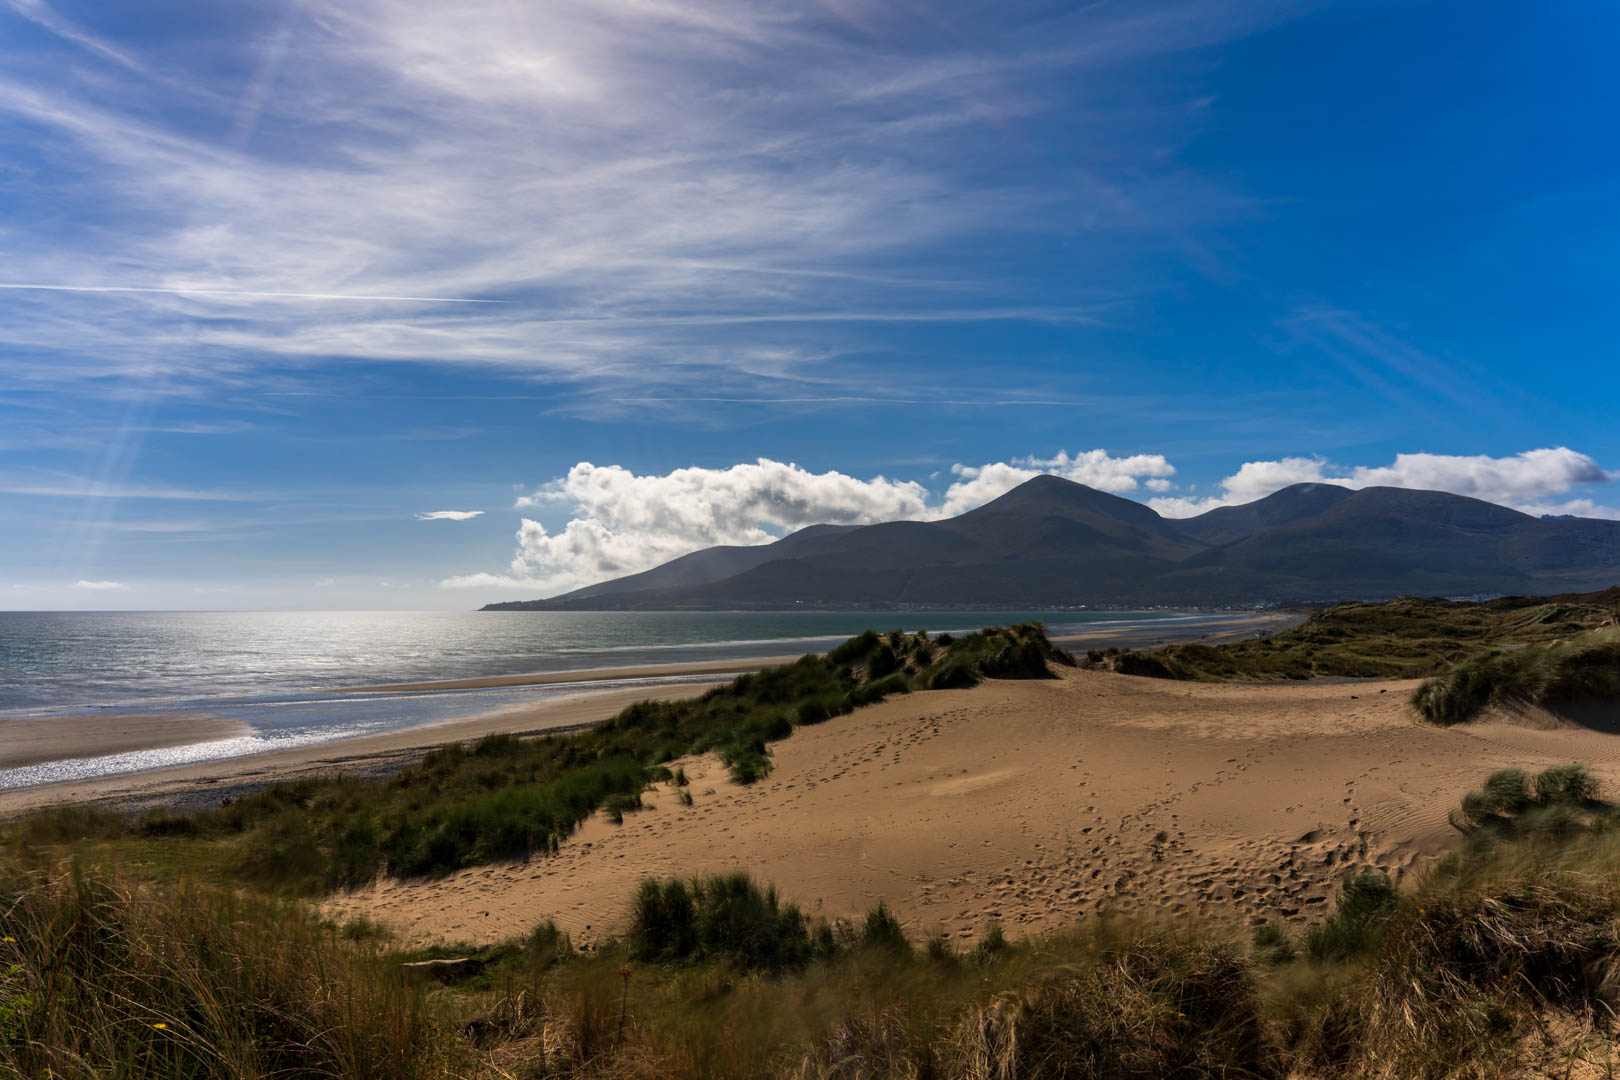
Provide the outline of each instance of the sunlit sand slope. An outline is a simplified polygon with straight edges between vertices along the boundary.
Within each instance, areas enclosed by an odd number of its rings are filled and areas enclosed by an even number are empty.
[[[1406,703],[1415,683],[1223,685],[1179,683],[1086,671],[1065,671],[1060,678],[909,695],[797,732],[774,746],[775,772],[761,783],[741,788],[709,757],[686,760],[694,806],[681,806],[669,786],[647,796],[650,808],[616,825],[594,818],[554,857],[470,870],[437,882],[385,882],[331,902],[337,914],[367,914],[397,927],[410,941],[499,939],[550,917],[583,940],[624,929],[627,898],[641,877],[743,869],[775,884],[813,913],[847,916],[885,898],[917,935],[940,927],[954,937],[975,937],[994,919],[1014,933],[1040,932],[1098,912],[1200,912],[1306,920],[1330,901],[1335,882],[1357,866],[1377,865],[1397,877],[1454,839],[1445,817],[1464,791],[1497,767],[1583,760],[1607,782],[1620,778],[1620,738],[1577,728],[1545,731],[1498,723],[1443,729],[1421,725]]]

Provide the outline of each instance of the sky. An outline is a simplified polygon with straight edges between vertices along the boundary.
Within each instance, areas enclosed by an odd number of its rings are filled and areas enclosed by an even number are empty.
[[[1185,516],[1305,480],[1447,489],[1527,511],[1620,518],[1616,251],[1620,251],[1620,7],[1610,3],[1097,0],[1091,3],[666,0],[287,0],[279,2],[0,0],[0,608],[462,608],[559,592],[717,543],[761,543],[810,523],[949,517],[1049,471]]]

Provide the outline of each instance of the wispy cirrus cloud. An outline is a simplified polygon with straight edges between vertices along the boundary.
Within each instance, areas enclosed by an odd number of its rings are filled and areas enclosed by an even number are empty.
[[[458,297],[389,296],[328,293],[256,291],[183,286],[157,287],[0,282],[0,290],[17,291],[93,293],[122,293],[248,299],[254,300],[267,299],[382,302],[495,304],[509,301]]]
[[[0,85],[0,120],[78,168],[69,189],[55,175],[20,176],[15,206],[60,206],[66,190],[96,205],[95,227],[46,226],[55,216],[26,213],[11,222],[1,341],[71,363],[9,360],[29,382],[87,382],[115,373],[166,372],[176,383],[246,377],[270,360],[307,365],[334,358],[481,366],[583,385],[760,390],[845,349],[859,325],[1088,320],[1089,306],[1034,302],[981,273],[941,276],[928,254],[938,243],[1014,230],[1036,236],[1063,219],[1094,235],[1153,236],[1184,245],[1193,231],[1252,213],[1247,201],[1164,154],[1197,123],[1197,109],[1146,95],[1114,110],[1077,93],[1093,83],[1130,98],[1130,61],[1235,38],[1293,16],[1301,4],[1255,0],[1209,8],[1168,0],[1120,11],[1101,6],[1058,19],[1014,19],[974,29],[924,14],[868,13],[788,3],[474,2],[471,7],[391,0],[313,3],[267,15],[243,8],[211,49],[254,75],[245,88],[174,60],[163,44],[116,42],[87,22],[69,22],[42,0],[17,0],[12,10],[49,41],[12,46]],[[1061,185],[1038,185],[975,167],[978,156],[1022,143],[1018,128],[1056,110],[1108,146]],[[776,366],[752,369],[738,358],[768,351]],[[1109,293],[1106,257],[1098,255],[1098,294]]]
[[[265,494],[242,491],[213,490],[101,481],[77,476],[40,471],[0,474],[0,494],[83,499],[225,502],[260,502],[266,499]]]

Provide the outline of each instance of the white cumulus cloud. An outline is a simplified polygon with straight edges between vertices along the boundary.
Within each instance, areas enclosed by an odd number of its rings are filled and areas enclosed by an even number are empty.
[[[917,483],[878,476],[866,481],[835,471],[814,473],[797,465],[762,459],[721,469],[682,468],[663,475],[638,475],[618,465],[576,464],[567,474],[516,502],[520,510],[559,504],[571,508],[573,517],[555,534],[539,522],[524,518],[518,533],[519,548],[506,578],[482,573],[449,580],[448,585],[473,586],[521,582],[547,588],[565,588],[646,569],[688,552],[713,545],[756,545],[776,539],[781,533],[817,523],[857,524],[933,516],[926,489]]]
[[[438,511],[416,513],[417,520],[428,521],[446,520],[453,521],[463,521],[475,518],[484,514],[482,510],[463,511],[453,510],[442,510]]]
[[[450,587],[524,587],[559,591],[644,570],[700,548],[717,545],[758,545],[812,524],[860,524],[907,519],[930,520],[953,516],[991,500],[1038,474],[1051,473],[1108,491],[1128,492],[1172,475],[1175,468],[1160,454],[1115,458],[1102,449],[1071,455],[1063,451],[1050,458],[1029,457],[975,466],[953,465],[954,480],[940,497],[919,483],[881,476],[865,480],[836,471],[812,472],[798,465],[765,458],[724,468],[682,468],[663,475],[638,475],[618,465],[576,464],[566,475],[517,500],[517,509],[567,506],[571,517],[558,532],[528,517],[521,521],[516,555],[506,574],[479,573],[450,578],[443,583]]]
[[[941,516],[954,516],[994,499],[1037,475],[1052,474],[1104,491],[1120,494],[1136,491],[1143,482],[1152,490],[1163,490],[1176,468],[1161,454],[1141,454],[1117,458],[1101,448],[1071,455],[1062,450],[1050,458],[1028,457],[977,466],[953,465],[951,472],[959,478],[947,489]]]
[[[1607,471],[1589,456],[1564,447],[1536,449],[1497,459],[1486,455],[1397,454],[1392,464],[1380,466],[1339,466],[1319,457],[1297,457],[1247,462],[1221,482],[1222,494],[1203,498],[1164,497],[1148,500],[1151,506],[1166,517],[1187,517],[1222,506],[1241,504],[1257,500],[1297,482],[1327,483],[1352,488],[1378,486],[1445,491],[1513,507],[1532,514],[1565,513],[1599,517],[1620,517],[1620,513],[1585,499],[1556,504],[1550,501],[1566,494],[1576,485],[1613,482],[1620,474]]]

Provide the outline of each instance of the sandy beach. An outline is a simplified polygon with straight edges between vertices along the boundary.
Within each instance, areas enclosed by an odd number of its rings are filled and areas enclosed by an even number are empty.
[[[100,711],[85,713],[42,714],[0,717],[0,770],[18,768],[68,757],[88,757],[191,744],[246,734],[249,729],[239,721],[203,712],[160,714]]]
[[[702,682],[590,691],[542,700],[533,704],[488,712],[471,718],[254,755],[117,776],[0,791],[0,818],[59,802],[98,801],[129,809],[160,805],[199,807],[216,804],[230,794],[304,776],[339,772],[385,776],[434,747],[495,733],[529,733],[573,729],[601,722],[631,704],[651,698],[673,700],[702,694],[712,683]],[[177,731],[198,732],[196,717],[154,718],[172,721]]]
[[[646,796],[651,808],[616,825],[593,818],[552,859],[476,868],[436,881],[387,881],[328,902],[334,916],[367,915],[396,928],[408,942],[489,941],[521,933],[548,917],[583,940],[624,929],[627,901],[640,878],[744,869],[772,883],[813,913],[844,917],[885,898],[915,934],[938,928],[968,940],[996,920],[1017,935],[1053,929],[1098,912],[1185,912],[1304,920],[1324,910],[1339,879],[1363,866],[1378,866],[1398,878],[1456,840],[1445,817],[1464,792],[1495,768],[1585,761],[1606,784],[1620,780],[1620,738],[1582,728],[1542,730],[1501,722],[1444,729],[1420,724],[1406,702],[1415,683],[1189,684],[1070,670],[1050,681],[993,681],[969,690],[914,693],[802,730],[773,746],[774,773],[751,787],[736,786],[711,756],[686,760],[695,805],[683,808],[667,787]]]

